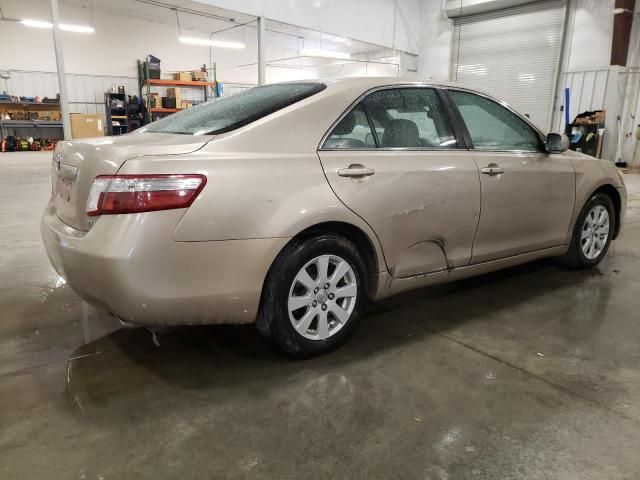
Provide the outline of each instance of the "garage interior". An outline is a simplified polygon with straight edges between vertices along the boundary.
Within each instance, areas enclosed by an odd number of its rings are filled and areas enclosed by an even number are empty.
[[[640,16],[640,4],[632,0],[376,0],[370,2],[197,0],[0,0],[0,397],[0,477],[4,479],[316,478],[499,479],[640,479],[640,233]],[[346,76],[376,76],[452,82],[484,90],[524,113],[543,131],[567,133],[572,148],[618,165],[629,193],[624,229],[601,264],[592,270],[570,271],[547,259],[474,278],[403,294],[370,305],[356,335],[334,353],[303,361],[291,359],[264,342],[253,325],[180,327],[153,331],[123,326],[117,319],[83,302],[51,267],[40,238],[40,218],[51,193],[51,159],[57,140],[127,134],[166,115],[265,83]]]

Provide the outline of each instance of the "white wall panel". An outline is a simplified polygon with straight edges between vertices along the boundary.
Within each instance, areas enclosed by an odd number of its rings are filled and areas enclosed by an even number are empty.
[[[614,0],[571,0],[567,29],[565,51],[562,67],[562,71],[581,71],[608,68],[610,61],[613,27],[613,17]]]
[[[445,13],[442,9],[442,0],[424,0],[423,8],[418,69],[418,79],[449,80],[449,73],[451,56],[453,25],[453,21],[447,17]]]
[[[418,53],[422,7],[422,0],[241,0],[194,0],[200,3],[237,11],[250,15],[263,16],[268,19],[342,36],[390,48],[395,48],[412,53]]]

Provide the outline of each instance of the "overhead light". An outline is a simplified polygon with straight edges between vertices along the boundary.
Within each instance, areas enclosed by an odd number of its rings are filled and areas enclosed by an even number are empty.
[[[351,40],[347,38],[329,35],[324,35],[323,38],[337,43],[351,44],[352,42]]]
[[[26,20],[21,20],[20,23],[24,25],[29,27],[36,28],[51,29],[54,25],[48,22],[34,20],[24,19]]]
[[[94,28],[89,26],[76,25],[66,24],[58,24],[58,28],[61,30],[66,31],[81,33],[94,33]],[[53,28],[53,24],[49,22],[34,20],[26,19],[19,22],[28,27],[36,28],[49,29]]]
[[[326,50],[311,48],[306,48],[302,50],[302,55],[305,56],[316,57],[338,59],[350,59],[351,57],[350,53]]]
[[[218,47],[222,48],[241,49],[245,48],[245,44],[238,42],[223,41],[217,40],[212,40],[204,38],[194,37],[179,37],[179,41],[184,44],[199,45]]]
[[[95,31],[94,27],[78,25],[62,24],[58,24],[59,29],[65,31],[75,32],[80,33],[94,33]]]

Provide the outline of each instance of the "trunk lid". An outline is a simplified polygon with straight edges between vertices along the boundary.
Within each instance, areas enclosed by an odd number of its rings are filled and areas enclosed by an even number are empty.
[[[170,155],[190,153],[199,149],[210,140],[210,136],[199,136],[144,132],[121,136],[67,141],[60,141],[54,153],[51,173],[52,193],[52,200],[58,216],[64,223],[76,229],[87,231],[91,228],[90,218],[85,213],[86,203],[91,187],[96,176],[116,174],[120,167],[129,159],[149,155]]]

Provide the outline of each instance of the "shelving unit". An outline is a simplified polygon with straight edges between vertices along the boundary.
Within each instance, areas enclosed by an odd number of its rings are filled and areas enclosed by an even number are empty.
[[[206,87],[208,86],[213,87],[215,84],[215,82],[193,81],[188,81],[157,79],[149,79],[144,82],[151,86],[177,87],[181,86],[200,87]]]
[[[50,111],[60,112],[60,107],[59,102],[16,102],[0,101],[0,139],[8,135],[8,131],[12,130],[14,135],[16,129],[48,129],[46,137],[51,135],[51,129],[59,129],[58,134],[54,137],[63,138],[63,125],[62,121],[52,120],[29,119],[35,112]],[[21,110],[25,119],[2,119],[2,116],[8,112],[17,110]],[[31,136],[45,136],[36,132],[36,135],[29,132]]]
[[[150,112],[155,113],[174,113],[176,112],[181,110],[177,108],[166,108],[158,107],[154,107],[149,109]]]
[[[204,101],[208,100],[209,96],[209,89],[215,87],[215,81],[188,81],[168,79],[154,79],[150,77],[148,66],[148,62],[142,62],[138,61],[139,83],[139,93],[146,107],[147,114],[145,119],[147,123],[167,115],[180,111],[180,108],[164,108],[160,105],[156,105],[152,107],[150,99],[153,88],[159,87],[202,88],[204,95]]]

